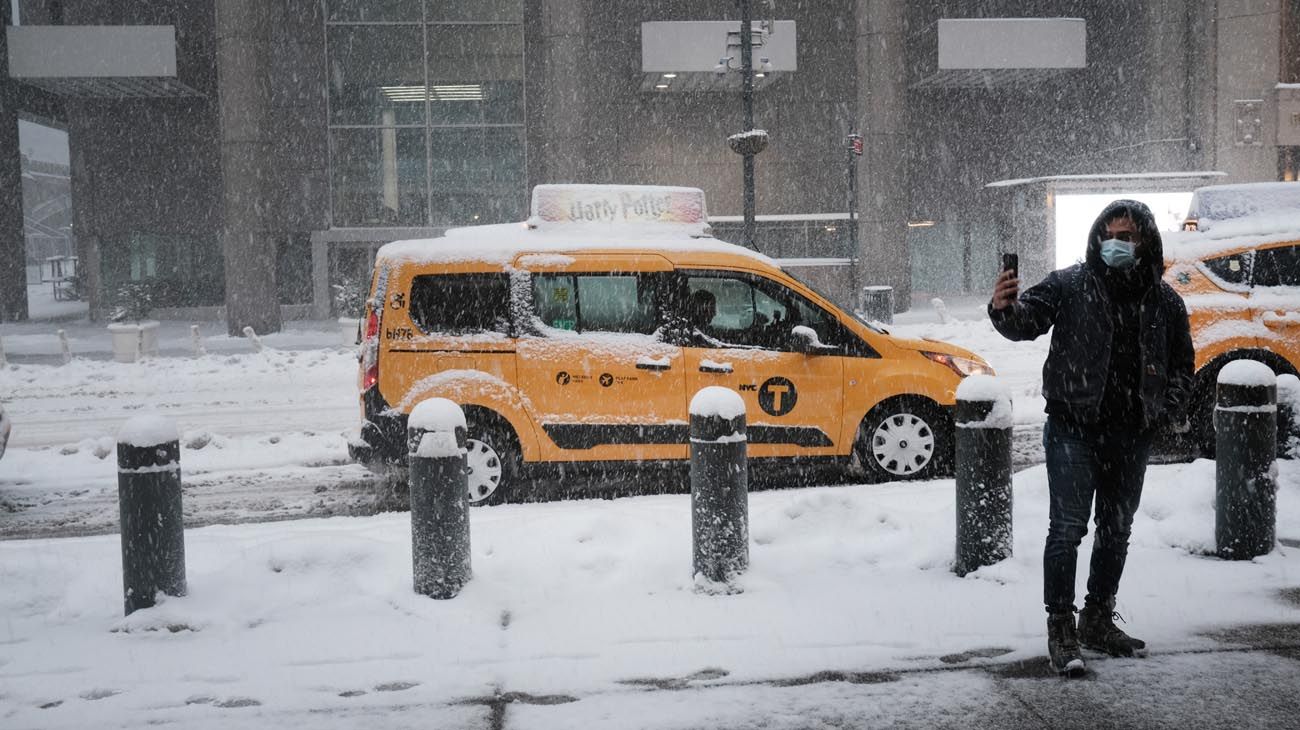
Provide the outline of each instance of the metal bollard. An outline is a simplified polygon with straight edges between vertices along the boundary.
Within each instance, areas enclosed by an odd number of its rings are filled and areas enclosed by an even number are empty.
[[[1213,419],[1217,435],[1215,536],[1218,556],[1226,559],[1245,560],[1269,553],[1274,548],[1276,524],[1276,477],[1275,466],[1277,439],[1276,379],[1269,366],[1254,361],[1242,360],[1229,363],[1218,375],[1216,408]]]
[[[960,576],[1010,557],[1012,553],[1012,420],[1011,399],[1005,387],[990,375],[974,375],[965,379],[958,388],[955,418],[956,498],[956,556],[952,570]]]
[[[415,592],[437,599],[453,599],[472,577],[468,493],[465,455],[466,423],[463,412],[457,404],[447,399],[433,398],[419,403],[412,411],[408,420],[409,478],[414,584]]]
[[[1278,412],[1278,458],[1300,459],[1300,378],[1294,375],[1286,374],[1277,376],[1276,380]]]
[[[690,403],[690,478],[692,499],[693,573],[698,589],[708,592],[741,592],[732,582],[749,566],[747,445],[744,402],[738,394],[726,388],[711,386],[698,391]]]
[[[158,592],[173,596],[186,595],[186,582],[181,474],[179,460],[179,437],[174,423],[160,416],[142,415],[128,420],[119,431],[117,445],[119,498],[125,614],[153,606]]]

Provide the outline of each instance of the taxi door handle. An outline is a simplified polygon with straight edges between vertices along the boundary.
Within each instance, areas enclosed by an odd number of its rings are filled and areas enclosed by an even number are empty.
[[[666,371],[671,369],[671,364],[666,362],[646,361],[638,361],[635,366],[638,369],[652,371]]]
[[[727,374],[734,372],[731,363],[712,363],[710,364],[701,364],[699,368],[700,372],[708,373]]]

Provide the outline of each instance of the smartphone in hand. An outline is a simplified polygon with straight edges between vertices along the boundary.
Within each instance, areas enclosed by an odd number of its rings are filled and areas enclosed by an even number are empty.
[[[1014,253],[1004,253],[1002,256],[1002,269],[1005,271],[1012,271],[1015,278],[1019,278],[1018,267],[1018,254]]]

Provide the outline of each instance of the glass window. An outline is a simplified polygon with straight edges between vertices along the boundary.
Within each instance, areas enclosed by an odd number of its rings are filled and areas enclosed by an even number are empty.
[[[1276,248],[1259,250],[1256,254],[1254,285],[1259,286],[1300,286],[1300,246],[1293,245]]]
[[[407,21],[412,22],[420,22],[422,17],[421,0],[328,0],[328,21],[377,22]]]
[[[523,220],[527,210],[522,10],[522,0],[490,0],[479,2],[426,2],[419,0],[383,0],[374,3],[329,1],[329,87],[333,196],[333,226],[454,225],[496,223]],[[404,22],[424,15],[433,22]]]
[[[577,305],[576,286],[573,275],[552,275],[548,274],[533,276],[534,304],[538,317],[545,326],[562,330],[577,330]]]
[[[220,305],[224,302],[224,271],[221,250],[212,238],[165,234],[133,233],[119,238],[105,239],[101,260],[101,284],[107,301],[116,302],[122,286],[132,283],[145,285],[150,293],[154,308]]]
[[[437,21],[523,21],[523,0],[428,0],[427,19],[432,22]]]
[[[580,330],[585,331],[620,332],[650,334],[656,330],[656,314],[653,289],[645,278],[632,275],[582,275],[577,277]]]
[[[496,223],[523,220],[526,204],[524,187],[524,134],[522,128],[438,128],[430,131],[432,184],[431,217],[434,223],[456,224],[473,223]]]
[[[328,28],[330,68],[330,123],[337,125],[423,125],[425,121],[425,84],[422,29],[419,25],[405,26],[378,25],[374,26],[332,26]]]
[[[331,140],[334,224],[339,225],[363,226],[424,225],[427,215],[424,129],[350,128],[331,130]]]
[[[523,34],[519,25],[435,25],[428,28],[428,69],[431,123],[435,125],[498,123],[522,123],[523,73]]]
[[[635,275],[603,274],[566,275],[562,274],[543,274],[534,276],[534,302],[539,319],[547,326],[557,329],[591,332],[610,332],[652,334],[657,328],[657,311],[653,284],[649,278]]]
[[[1204,265],[1214,277],[1227,284],[1234,284],[1245,285],[1249,280],[1249,275],[1251,259],[1251,253],[1245,253],[1228,255],[1205,260]]]
[[[689,277],[686,315],[689,323],[703,336],[704,341],[727,345],[788,350],[793,344],[790,330],[800,325],[812,328],[824,345],[838,344],[842,338],[835,318],[814,304],[777,283],[728,277]]]
[[[446,334],[509,333],[509,282],[506,274],[471,274],[463,275],[417,276],[412,283],[410,299],[410,311],[413,322],[424,332]]]

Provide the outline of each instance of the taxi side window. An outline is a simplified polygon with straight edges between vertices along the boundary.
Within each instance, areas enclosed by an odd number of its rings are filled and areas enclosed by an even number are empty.
[[[410,317],[414,324],[426,334],[447,334],[456,335],[488,333],[510,334],[509,299],[509,283],[506,274],[468,274],[464,275],[418,275],[412,281],[410,297]],[[396,309],[396,299],[390,305]]]
[[[1250,266],[1253,261],[1250,252],[1233,254],[1204,260],[1205,267],[1217,278],[1223,282],[1229,284],[1245,285],[1249,282]]]
[[[787,349],[792,345],[790,335],[792,328],[799,324],[816,330],[823,344],[837,344],[839,328],[834,320],[820,308],[778,285],[767,286],[739,277],[692,276],[687,278],[688,292],[686,315],[688,322],[703,338],[708,345]]]
[[[1300,286],[1300,246],[1286,246],[1278,248],[1260,250],[1255,254],[1255,286]]]
[[[632,274],[539,274],[533,276],[534,303],[538,317],[546,327],[583,332],[606,332],[651,334],[656,332],[658,317],[654,284],[650,277]]]

